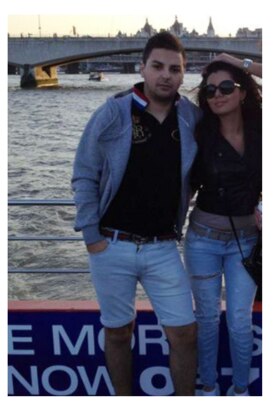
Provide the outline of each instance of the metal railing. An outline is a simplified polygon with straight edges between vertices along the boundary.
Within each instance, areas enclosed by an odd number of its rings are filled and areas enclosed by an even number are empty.
[[[43,199],[45,200],[37,199],[8,199],[8,206],[25,206],[29,207],[36,206],[49,206],[53,207],[58,206],[74,206],[75,204],[73,200],[65,199]],[[45,269],[41,268],[18,268],[8,267],[8,274],[21,274],[30,273],[39,274],[43,273],[60,274],[71,274],[84,273],[88,274],[90,272],[86,269],[76,268],[49,268]],[[44,241],[56,242],[71,241],[75,242],[78,241],[83,241],[83,237],[73,236],[44,236],[40,235],[36,236],[29,236],[25,235],[23,236],[8,236],[8,241],[23,241],[27,242]],[[193,206],[193,202],[192,200],[190,206]]]
[[[75,204],[73,200],[65,199],[43,199],[45,200],[37,199],[8,199],[8,206],[25,206],[29,207],[36,206],[74,206]],[[84,269],[75,268],[71,269],[63,268],[49,268],[45,269],[35,268],[18,268],[8,267],[8,273],[11,274],[41,273],[60,274],[69,274],[84,273],[89,274],[88,270]],[[22,236],[8,236],[8,241],[26,241],[30,242],[39,241],[49,241],[53,242],[68,241],[81,241],[84,239],[82,237],[72,236],[29,236],[26,235]]]

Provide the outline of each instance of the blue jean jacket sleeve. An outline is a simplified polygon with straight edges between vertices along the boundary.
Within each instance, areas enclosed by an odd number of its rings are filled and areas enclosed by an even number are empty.
[[[78,232],[82,230],[84,239],[86,244],[94,243],[105,238],[99,233],[100,207],[100,185],[102,170],[104,163],[103,158],[98,140],[98,135],[100,130],[99,115],[102,110],[96,112],[87,124],[80,141],[76,154],[74,165],[72,181],[72,188],[74,192],[74,198],[77,210],[76,220],[74,229]]]

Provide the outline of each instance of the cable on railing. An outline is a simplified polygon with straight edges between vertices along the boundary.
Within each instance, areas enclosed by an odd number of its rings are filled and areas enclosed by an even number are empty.
[[[65,199],[8,199],[8,206],[52,206],[74,206],[75,204],[73,200]],[[40,274],[44,273],[55,274],[66,274],[89,273],[88,270],[76,268],[70,269],[63,268],[59,269],[51,268],[42,269],[38,268],[9,268],[8,271],[9,274],[36,274],[34,273]],[[9,236],[7,241],[32,241],[30,242],[39,241],[81,241],[84,239],[82,237],[72,236],[45,236],[39,235],[37,236]]]
[[[55,268],[54,269],[50,268],[43,269],[39,268],[9,268],[8,274],[13,274],[62,274],[76,274],[80,273],[85,274],[90,274],[89,270],[86,269],[64,268],[59,269]]]
[[[75,204],[73,200],[65,199],[9,199],[8,201],[8,205],[11,206],[36,206],[34,205],[41,206],[74,206]]]

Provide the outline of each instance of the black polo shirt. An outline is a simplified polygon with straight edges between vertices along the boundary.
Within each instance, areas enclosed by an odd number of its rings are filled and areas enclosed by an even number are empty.
[[[148,101],[141,92],[141,87],[137,86],[136,91],[136,96],[132,105],[132,146],[125,174],[119,189],[117,193],[101,221],[101,227],[108,227],[146,236],[153,236],[173,233],[178,209],[181,185],[181,163],[180,140],[177,118],[176,103],[172,108],[169,114],[162,123],[145,110]],[[141,96],[141,102],[136,101]]]

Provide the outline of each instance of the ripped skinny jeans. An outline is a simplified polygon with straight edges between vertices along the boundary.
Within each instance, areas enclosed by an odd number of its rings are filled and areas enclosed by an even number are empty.
[[[190,276],[192,290],[195,302],[196,317],[198,325],[198,351],[200,379],[204,386],[214,387],[217,379],[217,360],[219,340],[219,326],[221,309],[222,275],[225,279],[226,304],[226,317],[229,336],[230,348],[233,372],[233,385],[242,388],[248,387],[253,345],[252,320],[252,309],[256,291],[255,284],[241,263],[241,256],[235,238],[228,241],[222,241],[199,235],[189,226],[186,237],[184,248],[185,263]],[[244,256],[248,256],[256,240],[256,236],[252,234],[249,238],[239,236],[241,246]]]

